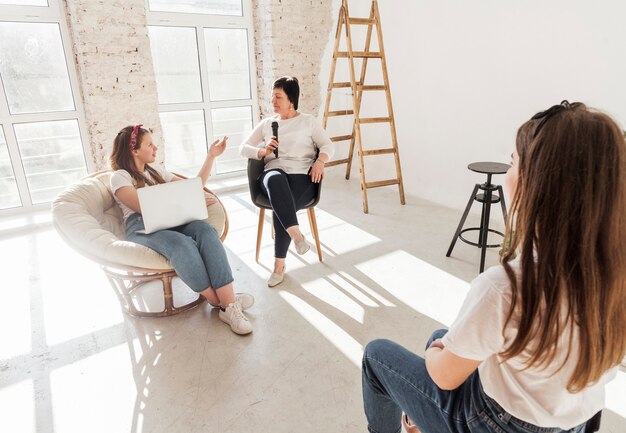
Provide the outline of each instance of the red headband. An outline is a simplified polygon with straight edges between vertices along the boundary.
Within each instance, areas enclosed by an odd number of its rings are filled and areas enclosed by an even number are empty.
[[[137,144],[138,130],[144,125],[142,124],[138,124],[133,127],[133,130],[130,137],[130,146],[131,150],[135,150],[136,144]]]

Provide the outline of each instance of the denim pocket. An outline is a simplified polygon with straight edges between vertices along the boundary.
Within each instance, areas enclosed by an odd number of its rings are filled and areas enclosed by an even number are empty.
[[[503,429],[500,425],[500,423],[493,418],[491,413],[490,413],[489,409],[485,409],[479,413],[479,418],[481,422],[486,428],[485,433],[507,433],[507,431]],[[502,422],[502,419],[499,420]]]

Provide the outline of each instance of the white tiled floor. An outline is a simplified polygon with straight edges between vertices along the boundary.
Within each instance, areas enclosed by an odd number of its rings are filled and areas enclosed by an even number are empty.
[[[339,171],[330,171],[317,212],[324,257],[321,264],[313,252],[304,256],[288,255],[288,276],[283,284],[271,290],[264,284],[272,264],[272,245],[267,224],[260,263],[253,261],[257,216],[245,190],[238,190],[221,196],[229,212],[230,230],[226,243],[238,290],[253,292],[258,302],[249,313],[255,332],[247,337],[234,336],[207,305],[171,318],[134,319],[122,314],[116,296],[98,267],[67,248],[44,217],[28,229],[18,229],[12,224],[0,223],[0,261],[2,268],[0,331],[0,431],[13,433],[32,432],[166,432],[170,433],[223,432],[366,432],[361,402],[360,361],[363,346],[374,337],[389,337],[421,353],[425,340],[435,328],[450,324],[468,288],[468,282],[477,274],[479,250],[458,242],[451,259],[444,256],[461,213],[407,196],[407,205],[400,206],[396,188],[370,190],[370,215],[362,214],[358,180],[344,181]],[[610,387],[601,432],[626,432],[626,372],[621,371]],[[497,251],[488,251],[488,264],[497,263]],[[305,214],[301,216],[302,227],[308,228]]]

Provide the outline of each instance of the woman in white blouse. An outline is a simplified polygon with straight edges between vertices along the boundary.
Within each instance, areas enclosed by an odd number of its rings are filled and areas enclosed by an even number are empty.
[[[315,197],[324,173],[324,164],[332,157],[334,150],[331,140],[314,116],[298,112],[299,87],[298,80],[294,77],[284,76],[273,82],[272,103],[275,115],[262,120],[240,146],[240,155],[250,159],[263,159],[265,163],[265,170],[258,180],[263,190],[267,195],[272,206],[274,215],[273,222],[275,234],[275,260],[273,272],[268,281],[268,286],[273,287],[283,281],[285,270],[285,258],[292,239],[297,252],[301,256],[311,248],[299,228],[296,212],[301,209]],[[272,127],[273,122],[278,124],[279,138],[275,137]]]

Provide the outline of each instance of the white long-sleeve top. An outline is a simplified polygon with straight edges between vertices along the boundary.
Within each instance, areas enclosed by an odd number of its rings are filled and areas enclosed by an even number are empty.
[[[283,120],[277,115],[263,119],[242,143],[239,148],[240,155],[250,159],[259,159],[258,154],[260,148],[270,141],[273,135],[271,125],[273,121],[278,122],[278,150],[279,158],[275,157],[273,153],[265,157],[265,170],[279,168],[290,174],[307,174],[314,162],[318,151],[328,155],[329,159],[334,155],[334,146],[328,135],[314,116],[302,113],[292,118]]]

